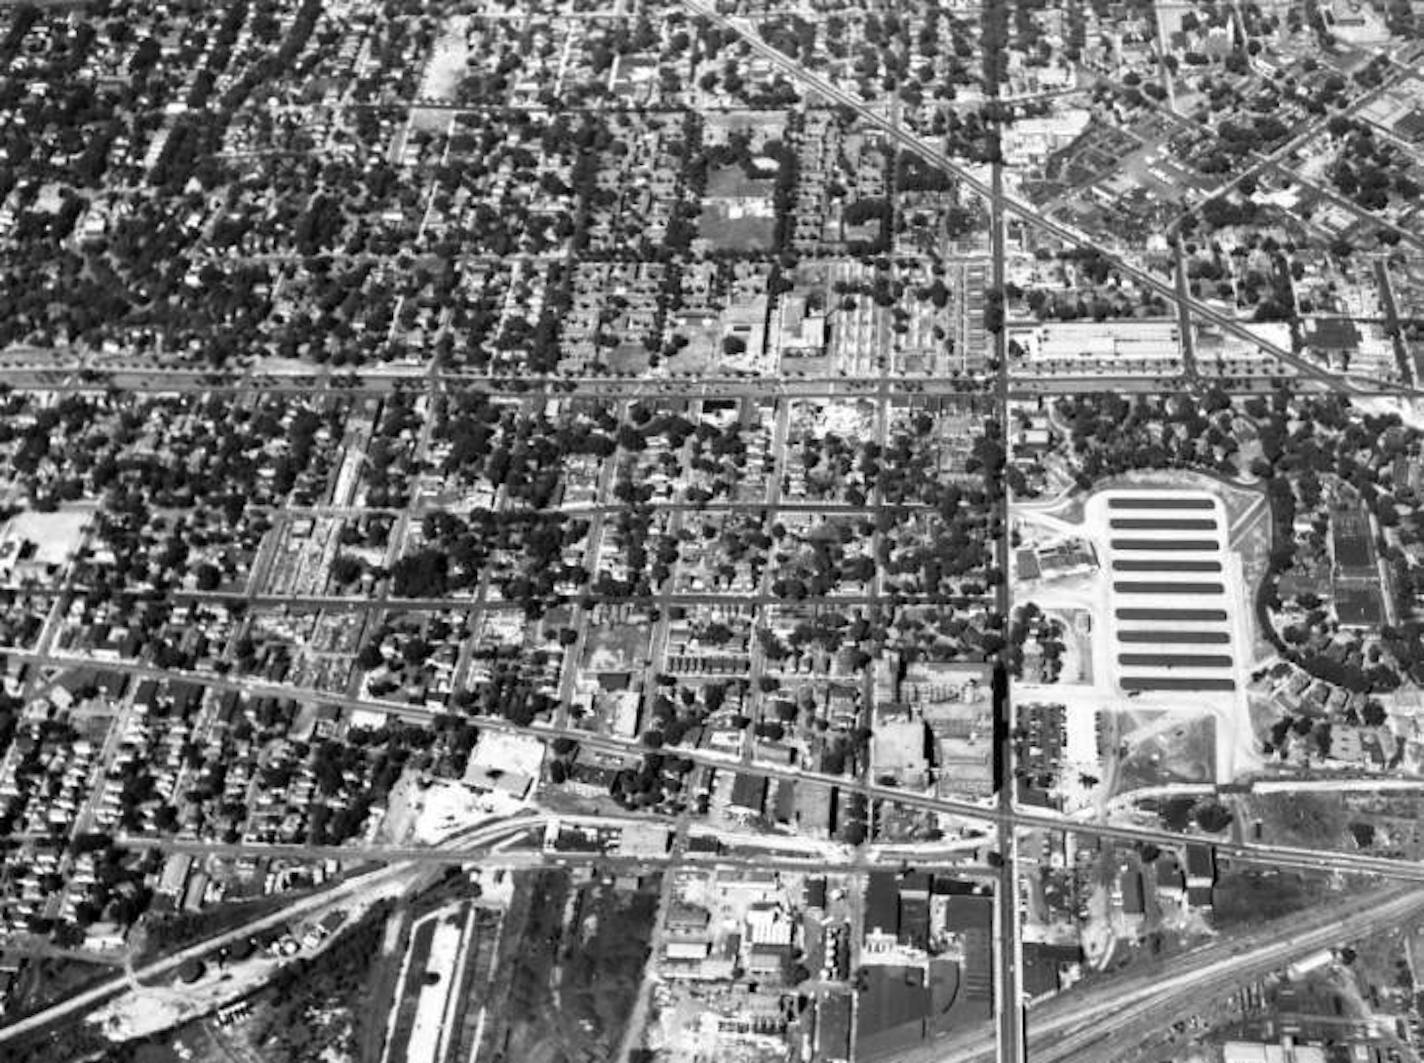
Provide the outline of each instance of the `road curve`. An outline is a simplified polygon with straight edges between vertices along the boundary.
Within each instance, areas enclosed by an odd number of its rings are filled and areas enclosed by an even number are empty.
[[[411,873],[411,864],[392,865],[361,873],[313,894],[285,905],[277,911],[196,943],[126,974],[115,977],[45,1009],[0,1028],[1,1044],[68,1018],[80,1016],[102,1002],[124,991],[130,984],[130,977],[139,979],[160,977],[174,971],[189,959],[199,958],[227,945],[339,902],[357,892],[397,883]],[[539,821],[537,817],[520,816],[481,826],[452,837],[447,843],[468,846],[481,842],[490,843],[516,830],[522,830]]]

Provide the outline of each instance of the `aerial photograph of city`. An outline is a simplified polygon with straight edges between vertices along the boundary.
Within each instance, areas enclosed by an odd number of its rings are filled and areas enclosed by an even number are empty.
[[[1424,0],[0,0],[0,1063],[1424,1063]]]

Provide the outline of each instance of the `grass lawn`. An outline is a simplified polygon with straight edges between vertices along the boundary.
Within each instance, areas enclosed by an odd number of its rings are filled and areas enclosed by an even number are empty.
[[[703,207],[699,221],[699,235],[708,240],[719,250],[763,251],[771,249],[776,220],[772,217],[749,217],[731,218],[724,208],[708,204]]]
[[[1240,869],[1221,872],[1213,894],[1212,923],[1221,928],[1242,925],[1256,924],[1306,909],[1324,897],[1329,888],[1323,878],[1309,878],[1298,872]]]
[[[718,167],[709,174],[705,196],[709,198],[740,198],[770,195],[773,188],[773,181],[769,178],[751,178],[739,167]]]
[[[1314,848],[1345,848],[1348,812],[1342,795],[1298,793],[1294,794],[1256,794],[1247,799],[1247,815],[1260,822],[1260,840],[1266,844]]]

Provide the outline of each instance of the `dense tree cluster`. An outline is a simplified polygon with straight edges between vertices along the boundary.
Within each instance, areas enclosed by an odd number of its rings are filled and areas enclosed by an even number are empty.
[[[1326,480],[1342,484],[1387,527],[1399,523],[1389,471],[1396,457],[1419,454],[1420,433],[1402,425],[1397,415],[1353,414],[1344,398],[1334,395],[1293,395],[1282,387],[1268,397],[1253,397],[1237,405],[1222,391],[1199,398],[1185,395],[1130,400],[1111,394],[1059,399],[1055,411],[1067,426],[1084,487],[1118,473],[1141,468],[1188,468],[1236,480],[1245,472],[1261,480],[1272,508],[1273,548],[1258,604],[1263,631],[1274,631],[1269,612],[1278,606],[1274,579],[1293,565],[1296,516],[1299,506],[1314,510],[1321,504]],[[1316,676],[1353,691],[1390,690],[1399,685],[1401,672],[1424,680],[1424,626],[1412,619],[1382,629],[1377,646],[1341,643],[1346,652],[1322,652],[1339,639],[1316,602],[1303,624],[1287,628],[1278,648]],[[1424,587],[1424,571],[1410,564],[1398,548],[1382,543],[1382,554],[1396,574],[1392,583],[1403,616],[1412,617],[1415,587]],[[1241,457],[1242,417],[1251,423],[1245,435],[1258,443],[1262,454],[1244,467]]]

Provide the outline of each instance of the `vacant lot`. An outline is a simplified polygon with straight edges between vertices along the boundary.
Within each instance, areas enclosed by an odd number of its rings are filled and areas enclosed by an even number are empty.
[[[505,990],[490,999],[485,1044],[492,1060],[547,1063],[600,1063],[610,1057],[623,1033],[622,1026],[631,1012],[647,957],[656,908],[656,894],[613,889],[598,883],[575,891],[566,872],[540,872],[516,896],[516,906],[510,910],[499,958],[501,969],[494,981]]]
[[[598,627],[589,631],[582,666],[594,670],[616,670],[627,668],[647,655],[651,634],[651,626],[629,623]]]
[[[1328,883],[1321,877],[1308,877],[1302,873],[1253,869],[1228,870],[1221,874],[1213,891],[1212,923],[1222,928],[1248,924],[1256,924],[1304,910],[1320,900],[1330,891]]]
[[[773,190],[773,181],[768,178],[749,177],[739,165],[714,168],[708,176],[708,181],[704,196],[708,198],[748,198],[770,196]]]
[[[1315,848],[1331,848],[1348,847],[1346,839],[1348,812],[1343,795],[1295,793],[1291,794],[1255,794],[1247,800],[1247,814],[1259,824],[1260,841],[1268,844]]]
[[[1205,715],[1196,719],[1177,721],[1162,713],[1131,713],[1121,735],[1129,751],[1118,764],[1115,792],[1122,793],[1142,788],[1177,783],[1208,783],[1215,777],[1216,726],[1214,717]]]

